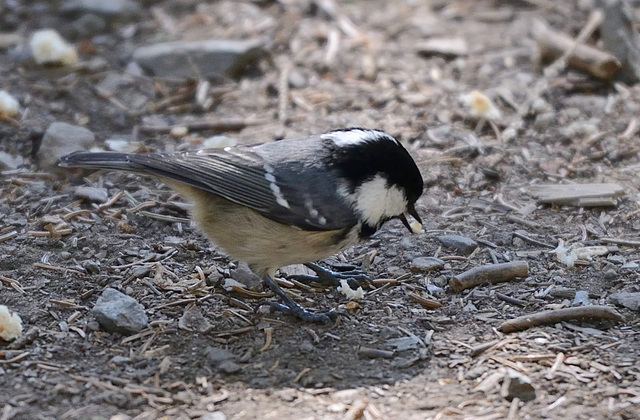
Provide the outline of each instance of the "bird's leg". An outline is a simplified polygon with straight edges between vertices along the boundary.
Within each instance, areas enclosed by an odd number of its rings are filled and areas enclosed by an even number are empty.
[[[271,276],[265,275],[263,279],[264,283],[285,303],[269,302],[272,308],[294,316],[306,322],[321,323],[327,324],[334,320],[343,313],[332,311],[324,313],[314,313],[305,309],[288,295],[284,291],[275,281]]]
[[[304,265],[316,273],[316,275],[293,275],[286,277],[306,283],[310,283],[313,282],[329,286],[337,287],[341,286],[341,281],[345,279],[354,291],[364,284],[370,284],[370,278],[360,270],[353,266],[332,266],[336,271],[330,270],[322,267],[315,263],[305,263]]]

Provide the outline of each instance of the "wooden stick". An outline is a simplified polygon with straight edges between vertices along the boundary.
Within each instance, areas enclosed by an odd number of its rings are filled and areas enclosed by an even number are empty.
[[[411,300],[418,303],[427,308],[439,308],[443,305],[439,301],[423,297],[418,294],[414,292],[410,292],[408,296]]]
[[[616,73],[616,79],[627,84],[633,84],[640,80],[640,36],[635,27],[635,17],[634,10],[628,1],[624,0],[607,1],[601,0],[596,3],[598,7],[602,8],[604,16],[604,20],[600,26],[600,39],[602,43],[602,47],[613,54],[622,63],[620,71]]]
[[[494,264],[477,267],[452,277],[449,282],[449,285],[454,292],[458,293],[466,289],[477,286],[484,283],[489,283],[494,284],[509,281],[519,277],[528,277],[528,264],[524,261],[515,261],[510,263]]]
[[[189,122],[176,125],[188,127],[187,128],[189,132],[204,131],[210,130],[215,131],[240,131],[248,126],[265,124],[266,120],[253,119],[247,118],[227,118],[225,119],[214,119]],[[144,125],[139,128],[140,133],[156,134],[169,133],[174,126],[160,126]]]
[[[607,306],[590,305],[590,306],[575,307],[543,311],[515,318],[507,321],[499,326],[499,331],[506,333],[521,331],[535,326],[555,324],[562,321],[590,319],[606,319],[620,322],[624,320],[621,314]]]
[[[537,21],[533,28],[533,34],[541,53],[543,59],[550,60],[555,60],[563,56],[565,52],[573,48],[573,51],[568,58],[568,65],[573,68],[584,71],[598,78],[605,80],[609,80],[621,67],[620,61],[613,55],[589,46],[581,44],[576,45],[576,41],[567,35],[553,31],[544,24]]]

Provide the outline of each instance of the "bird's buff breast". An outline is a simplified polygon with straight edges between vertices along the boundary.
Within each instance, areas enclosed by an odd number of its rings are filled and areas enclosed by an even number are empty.
[[[271,274],[278,268],[283,266],[319,260],[334,254],[358,242],[357,234],[353,233],[346,235],[342,230],[332,231],[307,231],[270,220],[253,210],[209,193],[197,192],[191,217],[199,224],[202,231],[219,247],[231,257],[246,262],[258,275]]]

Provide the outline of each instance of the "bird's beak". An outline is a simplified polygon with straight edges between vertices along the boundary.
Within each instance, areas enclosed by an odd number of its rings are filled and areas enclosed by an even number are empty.
[[[408,206],[406,213],[402,214],[398,217],[406,228],[412,233],[418,233],[422,228],[422,223],[421,219],[418,214],[413,203]],[[407,214],[412,216],[418,223],[409,223],[407,219]]]

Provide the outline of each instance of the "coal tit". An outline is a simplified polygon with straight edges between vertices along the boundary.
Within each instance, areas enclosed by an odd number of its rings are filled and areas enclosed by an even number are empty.
[[[276,269],[290,264],[307,263],[328,257],[372,235],[387,221],[398,218],[412,232],[407,215],[422,223],[414,205],[423,192],[423,180],[416,164],[405,148],[392,136],[380,130],[354,128],[261,144],[166,154],[158,153],[75,152],[61,159],[60,166],[122,170],[154,175],[194,203],[192,217],[211,240],[231,257],[245,262],[284,303],[274,305],[306,321],[326,322],[335,317],[335,312],[313,313],[303,308],[281,289],[273,279]]]

